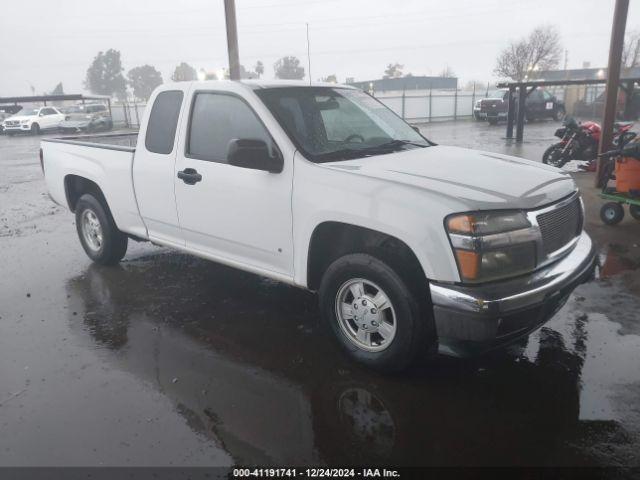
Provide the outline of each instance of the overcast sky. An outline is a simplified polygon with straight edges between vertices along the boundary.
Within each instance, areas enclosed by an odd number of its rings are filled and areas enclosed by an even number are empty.
[[[521,37],[540,24],[553,24],[559,28],[570,68],[580,68],[585,61],[597,68],[606,65],[614,0],[236,0],[241,63],[250,68],[260,59],[265,65],[265,78],[273,78],[273,63],[283,55],[297,55],[306,66],[306,39],[305,22],[309,22],[311,51],[311,76],[315,80],[335,72],[340,82],[351,76],[358,80],[380,78],[386,65],[391,62],[403,63],[405,73],[435,75],[448,65],[463,82],[473,79],[491,80],[497,54],[510,40]],[[98,51],[113,48],[121,51],[125,70],[144,64],[154,65],[168,82],[175,65],[183,60],[199,69],[215,71],[227,66],[223,0],[29,0],[3,1],[0,11],[0,96],[30,94],[31,84],[38,94],[50,90],[62,80],[66,93],[82,92],[86,69]],[[640,7],[637,2],[631,2],[627,29],[640,29]]]

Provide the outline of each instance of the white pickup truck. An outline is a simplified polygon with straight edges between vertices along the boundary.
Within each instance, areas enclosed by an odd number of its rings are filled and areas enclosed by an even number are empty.
[[[420,356],[438,352],[462,357],[502,346],[534,331],[553,315],[576,286],[591,276],[595,265],[594,246],[583,228],[583,206],[575,184],[569,174],[542,164],[508,156],[433,144],[374,98],[356,89],[328,84],[305,85],[295,82],[213,82],[165,84],[153,93],[138,134],[71,137],[42,140],[41,160],[52,199],[75,213],[78,236],[89,258],[101,264],[115,264],[125,256],[128,239],[146,240],[317,292],[323,316],[339,342],[353,358],[371,367],[389,370],[403,369]]]

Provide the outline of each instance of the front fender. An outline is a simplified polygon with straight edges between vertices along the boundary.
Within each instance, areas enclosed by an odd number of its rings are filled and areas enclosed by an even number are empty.
[[[411,249],[418,260],[427,278],[442,281],[459,281],[459,275],[449,240],[444,229],[443,219],[451,212],[451,205],[421,189],[373,178],[345,173],[308,162],[304,159],[296,162],[296,167],[292,200],[294,249],[294,280],[296,284],[307,287],[307,282],[309,247],[313,233],[318,226],[325,222],[336,222],[370,229],[399,239]]]

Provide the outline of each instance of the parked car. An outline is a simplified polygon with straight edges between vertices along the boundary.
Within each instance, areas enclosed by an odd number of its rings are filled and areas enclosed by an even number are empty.
[[[65,118],[59,125],[60,131],[68,133],[91,132],[111,130],[113,126],[112,118],[106,105],[102,104],[89,104],[85,105],[78,105],[67,108],[65,112]]]
[[[525,101],[525,117],[527,121],[532,121],[540,119],[549,118],[560,120],[564,118],[565,114],[565,108],[564,103],[559,100],[548,92],[540,89],[536,89],[528,95]],[[492,98],[480,99],[476,104],[474,111],[475,117],[477,108],[477,118],[486,119],[490,124],[495,125],[501,120],[506,120],[508,112],[509,98],[509,92],[506,88],[492,93]],[[518,97],[516,92],[514,99],[516,116],[518,107],[517,103]]]
[[[4,120],[3,125],[5,132],[9,135],[13,135],[17,133],[29,133],[36,135],[42,131],[53,130],[57,130],[59,125],[65,116],[56,107],[38,107],[36,108],[24,108],[18,113]]]
[[[129,238],[148,240],[318,293],[323,318],[343,349],[356,360],[373,368],[402,370],[420,356],[438,352],[462,357],[502,346],[526,336],[547,321],[566,300],[575,286],[592,276],[595,260],[594,244],[582,228],[583,213],[579,192],[570,174],[540,163],[508,156],[433,144],[377,100],[355,88],[328,84],[306,85],[302,82],[183,82],[159,86],[151,97],[138,134],[70,138],[42,140],[41,161],[51,198],[75,212],[78,237],[87,255],[98,264],[117,264],[125,255]],[[125,138],[137,140],[136,148],[123,146]]]
[[[14,115],[22,109],[22,106],[12,105],[5,105],[0,107],[0,135],[4,133],[4,127],[3,123],[5,119],[9,118],[10,116]]]

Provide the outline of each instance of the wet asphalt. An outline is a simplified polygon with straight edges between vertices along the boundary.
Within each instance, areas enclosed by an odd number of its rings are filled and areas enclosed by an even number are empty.
[[[385,376],[365,370],[345,358],[321,325],[314,294],[166,249],[132,242],[125,260],[114,269],[91,264],[77,241],[73,215],[49,201],[37,157],[38,137],[0,137],[0,439],[0,466],[187,466],[348,464],[421,465],[640,465],[640,304],[637,272],[628,264],[578,288],[563,309],[545,326],[517,346],[473,360],[442,358],[399,375]],[[528,142],[519,146],[505,145],[503,129],[469,122],[426,125],[424,131],[437,142],[515,154],[537,159],[550,141],[555,125],[548,123],[528,127]],[[602,259],[606,261],[612,242],[602,241]],[[640,236],[640,224],[628,224],[627,230]]]

